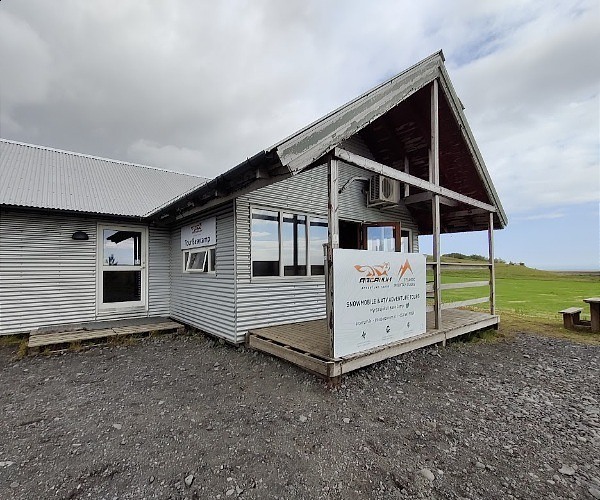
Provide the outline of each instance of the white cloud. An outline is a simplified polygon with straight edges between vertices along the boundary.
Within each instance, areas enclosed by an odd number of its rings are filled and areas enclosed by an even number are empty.
[[[174,171],[192,173],[198,172],[205,162],[204,155],[199,151],[183,147],[178,147],[171,145],[159,145],[150,141],[140,139],[129,146],[127,150],[127,155],[132,161],[136,161],[146,165],[163,165],[166,169]]]
[[[534,215],[523,216],[517,217],[517,220],[523,220],[528,221],[537,220],[560,219],[565,217],[565,214],[562,212],[548,212],[550,213],[532,214]]]
[[[0,129],[9,138],[213,177],[435,51],[444,48],[447,65],[493,179],[509,213],[538,213],[538,208],[597,200],[600,185],[598,161],[600,63],[595,54],[600,43],[599,10],[597,1],[511,0],[500,2],[426,0],[419,2],[384,0],[369,2],[321,2],[316,0],[207,2],[179,0],[140,3],[134,0],[87,1],[65,0],[58,10],[53,3],[40,0],[4,1],[0,13],[0,71],[2,75]]]

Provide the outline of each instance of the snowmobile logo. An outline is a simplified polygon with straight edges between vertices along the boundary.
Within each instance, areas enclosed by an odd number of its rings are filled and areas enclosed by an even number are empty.
[[[381,283],[390,282],[393,278],[387,275],[390,268],[390,263],[383,263],[383,264],[371,266],[367,265],[354,265],[355,269],[360,273],[366,275],[359,279],[359,283]]]

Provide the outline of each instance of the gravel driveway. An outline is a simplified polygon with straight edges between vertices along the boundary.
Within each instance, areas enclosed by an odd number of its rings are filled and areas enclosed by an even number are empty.
[[[86,351],[31,357],[14,362],[14,349],[0,348],[0,499],[75,498],[190,498],[305,499],[412,498],[455,499],[600,498],[600,347],[523,334],[503,341],[449,344],[447,348],[419,350],[347,375],[338,391],[328,390],[322,381],[283,362],[201,336],[164,336],[145,339],[132,345],[96,347]]]

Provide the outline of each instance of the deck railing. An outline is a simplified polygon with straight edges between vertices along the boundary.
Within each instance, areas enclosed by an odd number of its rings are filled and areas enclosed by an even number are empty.
[[[453,283],[440,283],[439,286],[441,291],[447,290],[473,288],[486,286],[489,287],[489,295],[459,301],[447,302],[441,301],[439,305],[440,310],[452,309],[480,304],[481,303],[490,302],[490,314],[495,314],[494,299],[494,280],[493,265],[491,262],[471,263],[452,263],[442,262],[440,265],[440,270],[449,269],[488,269],[490,274],[489,279],[485,280],[459,282]],[[428,298],[434,298],[434,304],[427,306],[427,311],[432,312],[436,310],[435,280],[427,282],[427,290]],[[435,271],[437,263],[433,262],[427,262],[427,268]],[[434,278],[436,273],[434,272]]]

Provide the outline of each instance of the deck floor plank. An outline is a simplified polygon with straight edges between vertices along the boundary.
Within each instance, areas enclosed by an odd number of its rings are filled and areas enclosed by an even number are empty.
[[[28,347],[39,347],[49,345],[80,341],[85,340],[123,335],[127,335],[145,333],[149,333],[155,331],[178,330],[182,329],[185,325],[172,321],[167,322],[153,323],[131,325],[100,329],[90,329],[48,333],[33,333],[29,335]]]
[[[329,356],[330,343],[326,320],[322,319],[290,324],[254,329],[250,330],[248,340],[249,346],[258,350],[263,346],[268,345],[268,353],[302,366],[298,361],[298,356],[291,351],[302,352],[321,360],[324,368],[317,370],[313,367],[303,366],[304,368],[325,373],[331,373],[331,367],[325,369],[325,364],[335,364],[334,373],[345,373],[343,363],[357,367],[369,364],[365,358],[365,363],[360,362],[360,357],[370,357],[375,360],[382,358],[381,351],[387,350],[389,346],[383,346],[363,353],[359,353],[337,361]],[[390,349],[389,358],[395,352],[406,352],[410,350],[494,325],[499,322],[499,318],[490,314],[460,309],[442,310],[442,329],[434,330],[434,318],[433,313],[427,313],[427,332],[412,339],[406,339],[390,345],[396,345],[396,349]]]

